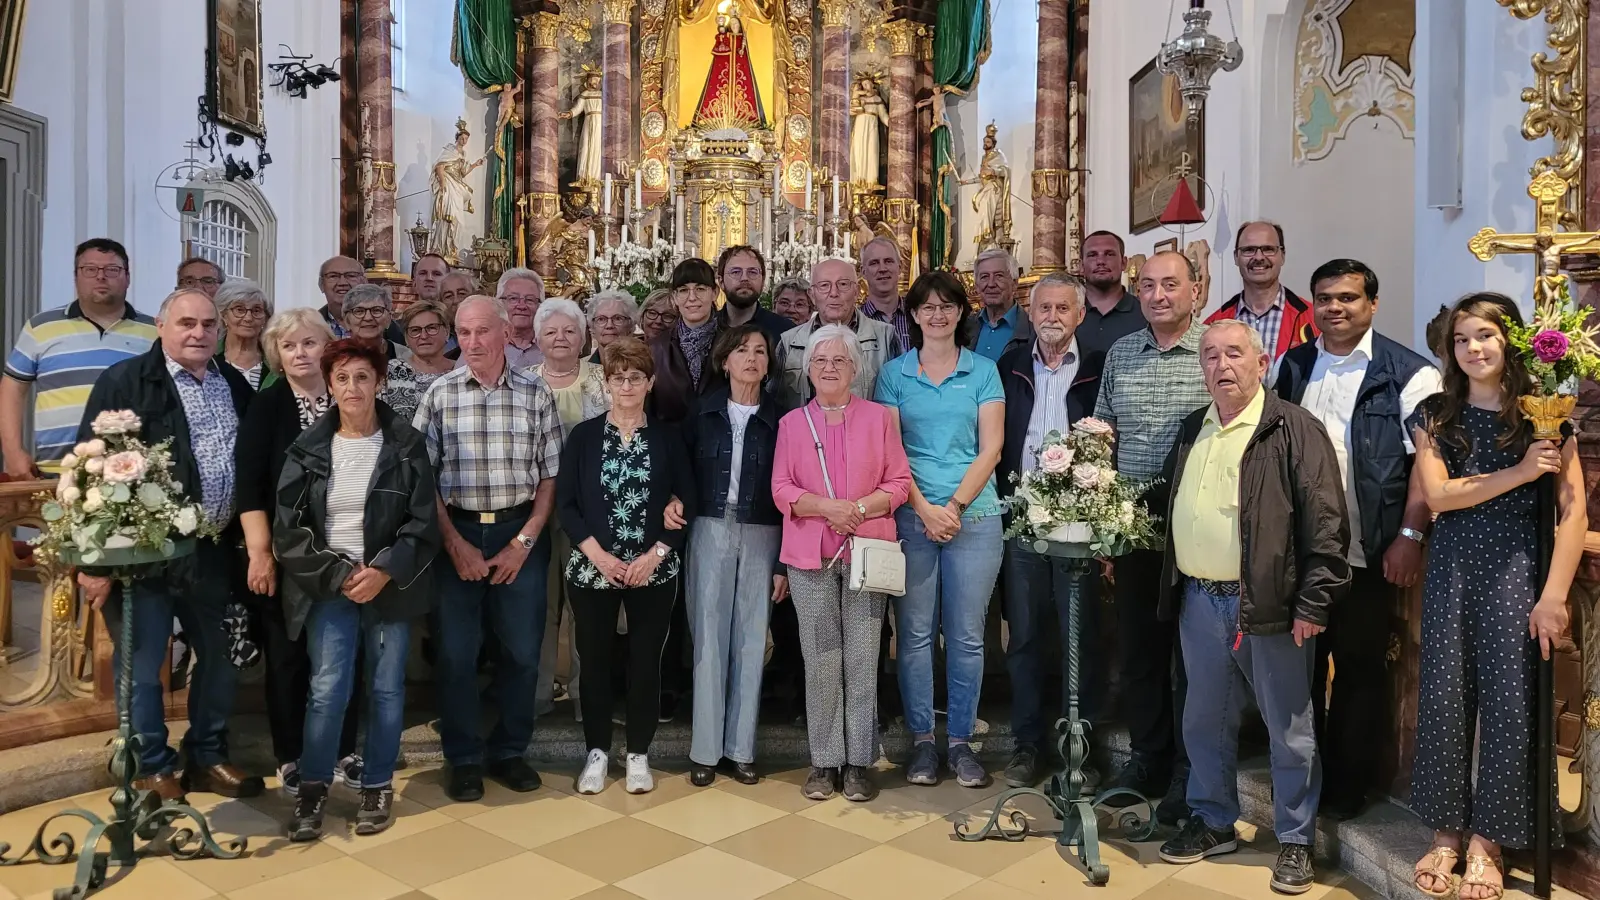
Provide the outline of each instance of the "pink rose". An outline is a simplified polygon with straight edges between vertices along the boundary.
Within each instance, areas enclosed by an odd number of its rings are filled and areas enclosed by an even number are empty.
[[[126,451],[109,456],[105,459],[103,475],[105,481],[115,483],[129,483],[139,480],[146,472],[147,462],[141,454],[131,451]]]
[[[1554,363],[1564,358],[1568,351],[1570,344],[1569,338],[1562,332],[1551,329],[1547,329],[1538,333],[1532,340],[1532,348],[1539,361],[1546,363]]]
[[[1072,467],[1072,476],[1075,486],[1084,490],[1091,490],[1101,485],[1101,469],[1093,464],[1084,463]]]
[[[1039,465],[1041,470],[1048,474],[1058,475],[1067,473],[1071,467],[1074,453],[1071,449],[1061,444],[1056,444],[1040,451],[1039,458]]]
[[[138,432],[142,424],[138,416],[129,410],[107,410],[97,415],[91,424],[92,430],[98,435],[112,435],[133,434]]]
[[[1106,421],[1087,416],[1073,423],[1072,428],[1081,433],[1098,436],[1108,436],[1112,434],[1113,429]]]

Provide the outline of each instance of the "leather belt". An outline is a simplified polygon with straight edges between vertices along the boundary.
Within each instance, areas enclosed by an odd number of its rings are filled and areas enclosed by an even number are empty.
[[[1211,596],[1220,597],[1233,597],[1240,596],[1241,590],[1240,581],[1218,581],[1196,578],[1194,580],[1200,589]]]
[[[453,519],[460,520],[482,525],[492,525],[512,521],[525,521],[532,513],[532,501],[525,501],[520,504],[499,510],[483,512],[467,510],[452,506],[447,506],[447,511]]]

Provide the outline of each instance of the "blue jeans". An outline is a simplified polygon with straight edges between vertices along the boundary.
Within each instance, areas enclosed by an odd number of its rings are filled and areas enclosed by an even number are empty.
[[[914,736],[934,733],[933,642],[942,630],[944,639],[948,714],[947,737],[960,741],[970,739],[975,723],[983,675],[986,613],[1002,561],[1002,523],[1001,516],[967,517],[953,540],[943,544],[933,542],[924,534],[922,522],[908,506],[902,506],[895,516],[906,559],[906,595],[895,600],[899,682],[907,725]]]
[[[550,542],[546,528],[511,583],[494,585],[488,577],[472,583],[461,579],[447,555],[442,555],[437,568],[439,600],[437,612],[439,647],[437,668],[442,746],[446,761],[454,767],[523,757],[534,727],[539,660],[546,618],[546,581],[550,555]],[[477,673],[485,607],[502,651],[494,664],[494,694],[501,716],[486,741],[479,736],[480,700]],[[526,520],[481,525],[459,517],[452,522],[462,537],[489,559],[515,539]]]
[[[1005,655],[1012,688],[1012,724],[1017,742],[1041,746],[1052,733],[1053,716],[1047,718],[1042,712],[1045,676],[1041,649],[1051,625],[1058,627],[1061,665],[1062,710],[1069,697],[1067,655],[1075,630],[1078,636],[1080,717],[1097,723],[1104,714],[1106,673],[1100,663],[1099,626],[1100,588],[1099,563],[1044,556],[1013,540],[1005,544],[1004,559],[1006,577],[1003,590],[1009,637]],[[1068,593],[1073,579],[1079,581],[1078,625],[1074,630],[1068,616]]]
[[[237,674],[229,660],[222,613],[229,598],[230,555],[212,541],[199,541],[192,564],[184,564],[195,581],[174,591],[162,577],[134,581],[131,594],[133,683],[130,714],[133,729],[140,739],[139,776],[170,774],[178,767],[179,754],[168,746],[161,676],[176,614],[196,662],[188,684],[189,729],[181,742],[188,764],[201,769],[228,762],[227,723],[233,707]],[[120,677],[120,642],[123,602],[120,589],[105,603],[104,614],[114,648],[114,678]]]
[[[1252,692],[1269,731],[1276,835],[1281,843],[1313,844],[1321,786],[1321,767],[1315,740],[1311,691],[1315,641],[1297,647],[1292,634],[1246,635],[1233,650],[1238,635],[1239,597],[1213,597],[1191,580],[1187,583],[1178,627],[1189,685],[1183,717],[1183,736],[1191,767],[1187,785],[1187,801],[1194,812],[1212,830],[1230,829],[1239,817],[1237,786],[1237,735],[1248,692]]]
[[[347,708],[354,688],[359,645],[364,643],[367,710],[367,728],[362,754],[365,765],[362,787],[385,787],[391,783],[404,724],[405,668],[409,648],[410,622],[382,622],[369,610],[364,622],[363,607],[343,596],[313,603],[306,622],[307,646],[311,664],[300,771],[303,781],[325,784],[331,783]]]

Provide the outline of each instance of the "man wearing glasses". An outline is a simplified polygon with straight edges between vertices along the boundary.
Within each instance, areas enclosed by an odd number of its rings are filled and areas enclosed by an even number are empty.
[[[175,289],[190,290],[198,290],[214,299],[226,276],[217,264],[202,257],[190,257],[181,262],[176,272],[176,280]]]
[[[777,347],[783,370],[778,392],[787,408],[797,408],[810,400],[814,392],[802,364],[806,346],[814,329],[830,324],[841,324],[855,332],[863,360],[852,385],[852,392],[861,397],[873,397],[879,371],[884,363],[900,355],[904,350],[892,324],[863,315],[856,304],[860,294],[860,281],[856,269],[845,260],[825,259],[812,266],[810,283],[816,313],[808,321],[784,333]]]
[[[78,426],[93,384],[101,372],[117,362],[146,353],[158,336],[153,319],[138,312],[127,302],[129,262],[126,250],[116,241],[98,237],[78,245],[75,256],[75,301],[66,307],[44,311],[30,318],[8,356],[0,383],[0,437],[5,473],[12,478],[33,478],[42,470],[55,473],[59,461],[77,441]],[[23,439],[24,410],[30,387],[35,388],[32,453]]]
[[[336,338],[347,338],[352,336],[346,323],[344,309],[345,295],[355,286],[367,283],[366,274],[360,263],[348,257],[336,256],[325,261],[319,269],[319,288],[326,301],[320,312],[332,330]],[[385,331],[385,338],[397,345],[405,346],[405,335],[398,324],[390,320]]]
[[[524,267],[505,270],[497,283],[497,297],[506,307],[510,325],[505,348],[506,363],[517,370],[529,368],[543,363],[543,357],[537,346],[533,323],[535,314],[544,298],[544,285],[541,275]]]
[[[1236,235],[1234,255],[1243,283],[1243,289],[1206,320],[1207,324],[1235,318],[1258,331],[1269,358],[1274,362],[1288,350],[1319,337],[1310,304],[1286,288],[1280,281],[1286,254],[1282,226],[1264,220],[1242,224]]]

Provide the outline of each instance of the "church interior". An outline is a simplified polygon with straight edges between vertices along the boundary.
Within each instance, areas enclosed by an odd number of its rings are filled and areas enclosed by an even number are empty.
[[[1425,330],[1441,309],[1473,291],[1502,291],[1530,309],[1539,268],[1553,258],[1585,303],[1600,284],[1600,255],[1548,253],[1556,233],[1600,230],[1600,123],[1588,121],[1600,90],[1600,0],[87,0],[0,0],[0,278],[8,349],[32,315],[73,302],[73,246],[102,235],[128,248],[131,305],[154,315],[181,260],[199,255],[260,284],[279,310],[322,305],[318,266],[335,253],[354,259],[403,306],[413,298],[412,265],[436,253],[488,293],[508,268],[540,272],[549,295],[583,299],[606,287],[661,283],[674,262],[748,244],[763,251],[771,283],[887,235],[901,251],[903,288],[921,273],[945,268],[971,284],[978,254],[1002,248],[1020,265],[1019,298],[1043,274],[1081,271],[1085,235],[1106,230],[1123,240],[1131,284],[1146,257],[1173,248],[1200,271],[1206,314],[1242,290],[1236,228],[1261,219],[1281,226],[1284,285],[1308,295],[1311,272],[1330,258],[1361,259],[1382,278],[1375,328],[1429,357]],[[439,739],[417,699],[402,743],[401,824],[376,843],[282,841],[282,798],[221,801],[203,809],[219,837],[249,837],[252,854],[241,861],[155,855],[95,891],[110,898],[471,897],[528,890],[553,900],[868,900],[892,892],[933,900],[1111,896],[1163,900],[1268,896],[1265,883],[1223,863],[1164,870],[1150,842],[1107,836],[1110,886],[1091,886],[1041,804],[1017,803],[1037,832],[1024,841],[955,842],[952,823],[989,820],[996,793],[899,786],[870,809],[808,804],[797,794],[802,758],[750,792],[726,781],[696,794],[664,750],[657,792],[579,797],[562,783],[530,803],[493,789],[479,804],[449,804],[438,782]],[[105,741],[117,725],[111,637],[98,616],[14,544],[0,554],[0,900],[35,897],[72,882],[72,865],[7,864],[49,816],[70,806],[108,809]],[[1420,587],[1393,611],[1389,666],[1396,741],[1383,752],[1387,802],[1368,818],[1325,826],[1315,898],[1412,897],[1411,866],[1429,835],[1407,808],[1416,738]],[[1600,536],[1591,530],[1555,672],[1559,796],[1567,846],[1555,853],[1555,897],[1600,896]],[[1274,854],[1265,748],[1240,769],[1253,858]],[[1575,419],[1591,490],[1600,482],[1600,393],[1586,383]],[[39,524],[38,501],[28,483],[0,483],[0,515],[8,530]],[[580,759],[581,735],[572,719],[540,723],[535,755]],[[259,688],[244,676],[239,704],[243,753],[265,755]],[[1533,176],[1553,171],[1567,188],[1546,216],[1528,194]],[[1006,753],[1004,689],[982,707],[994,753]],[[761,733],[776,760],[805,735],[775,722]],[[1486,227],[1505,239],[1485,260],[1468,245]],[[184,693],[167,700],[174,735],[183,728]],[[1513,890],[1534,890],[1525,859]],[[1186,36],[1213,54],[1177,54]]]

